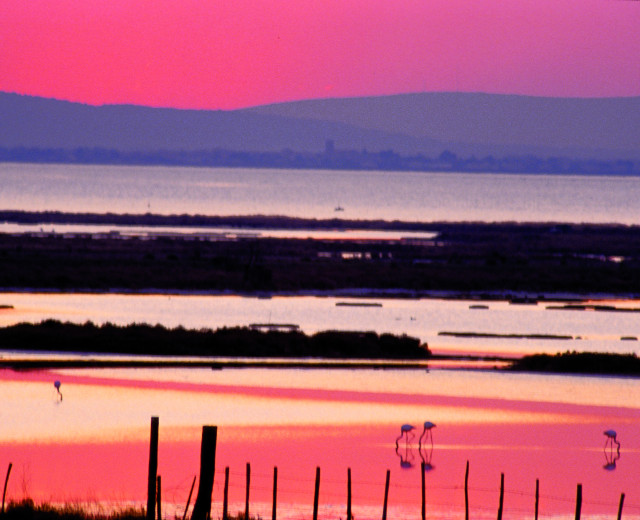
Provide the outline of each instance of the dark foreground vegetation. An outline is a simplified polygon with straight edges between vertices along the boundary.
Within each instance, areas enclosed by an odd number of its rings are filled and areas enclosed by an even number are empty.
[[[509,369],[517,371],[530,371],[534,372],[588,374],[601,375],[619,375],[640,376],[640,358],[635,354],[621,354],[578,352],[572,351],[553,355],[545,354],[528,355],[515,361]]]
[[[120,326],[109,324],[98,326],[90,322],[81,325],[48,320],[38,324],[21,324],[0,328],[0,350],[75,352],[86,352],[106,354],[126,354],[176,356],[253,357],[355,359],[425,360],[430,356],[429,348],[416,338],[368,332],[325,331],[309,336],[297,330],[258,330],[250,328],[223,328],[215,330],[188,330],[183,328],[169,329],[159,325],[154,326],[139,324]]]
[[[0,289],[41,289],[63,291],[106,291],[115,289],[129,291],[218,291],[253,292],[330,291],[345,289],[401,290],[417,294],[432,291],[447,291],[505,296],[525,292],[533,296],[554,293],[640,295],[640,226],[494,223],[424,223],[297,220],[279,217],[220,217],[133,215],[77,215],[0,212],[0,221],[40,223],[73,222],[150,225],[231,226],[284,228],[421,230],[437,233],[436,239],[372,240],[241,238],[225,239],[203,236],[180,235],[141,237],[111,235],[35,233],[14,235],[0,233]]]
[[[110,511],[102,511],[99,507],[98,511],[94,511],[90,508],[81,505],[69,504],[58,506],[46,503],[36,504],[32,499],[25,499],[18,502],[9,502],[4,512],[0,516],[4,520],[147,520],[147,516],[144,508],[129,507]],[[227,516],[227,520],[244,520],[245,514],[241,512],[235,515],[231,514]],[[248,520],[257,520],[256,517],[250,515]]]
[[[30,499],[26,499],[19,502],[9,502],[5,511],[1,516],[4,520],[144,520],[146,517],[145,511],[141,508],[128,508],[108,513],[104,512],[93,512],[81,506],[71,504],[58,507],[50,504],[36,504]]]

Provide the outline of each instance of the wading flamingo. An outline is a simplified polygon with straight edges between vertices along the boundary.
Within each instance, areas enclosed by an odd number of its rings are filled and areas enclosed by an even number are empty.
[[[605,470],[611,471],[616,469],[616,463],[620,456],[620,442],[617,441],[617,435],[616,431],[612,430],[607,430],[603,432],[607,439],[605,443],[604,450],[606,464],[603,466]],[[617,446],[615,452],[613,448],[614,442]]]
[[[410,439],[414,437],[413,430],[416,428],[412,425],[408,424],[403,424],[401,427],[401,432],[400,436],[396,439],[396,450],[398,447],[398,443],[403,436],[405,436],[405,440],[407,445],[409,443]]]
[[[58,380],[57,379],[54,383],[54,386],[59,396],[60,400],[61,402],[63,398],[60,390],[61,384],[62,383]]]
[[[617,434],[615,430],[610,429],[603,432],[607,439],[605,443],[604,449],[606,450],[609,445],[610,448],[612,452],[613,450],[613,444],[615,443],[617,446],[617,452],[619,455],[620,447],[620,442],[617,441]]]
[[[430,421],[426,421],[425,423],[424,421],[424,428],[422,433],[419,439],[419,448],[421,448],[422,444],[422,438],[424,437],[426,443],[427,438],[429,438],[431,443],[432,448],[433,446],[433,442],[432,429],[437,426],[432,422]]]

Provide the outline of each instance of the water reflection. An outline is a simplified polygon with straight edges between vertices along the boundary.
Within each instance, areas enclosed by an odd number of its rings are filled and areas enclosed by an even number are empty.
[[[0,293],[0,303],[13,306],[0,310],[0,327],[23,322],[39,322],[46,319],[83,323],[89,320],[97,324],[108,322],[118,325],[137,323],[159,324],[172,328],[180,326],[193,329],[244,326],[254,323],[293,323],[309,334],[324,330],[369,330],[381,333],[406,334],[426,342],[434,353],[455,354],[482,354],[514,356],[530,353],[554,353],[572,349],[595,352],[639,353],[637,341],[622,341],[620,337],[640,337],[640,323],[635,312],[578,312],[574,310],[547,311],[544,305],[510,305],[508,301],[492,301],[490,311],[481,312],[470,310],[471,300],[385,298],[381,307],[379,298],[348,298],[344,295],[322,297],[310,296],[274,296],[268,299],[226,295],[186,294],[127,295],[123,294],[70,294]],[[541,339],[497,337],[442,336],[442,331],[500,334],[515,333],[527,335],[538,334],[565,335],[580,339]],[[640,306],[638,300],[614,302],[601,300],[600,305],[608,304],[620,308],[635,308]],[[358,305],[335,305],[345,302]]]
[[[400,459],[400,467],[403,469],[410,469],[414,466],[415,456],[413,452],[413,447],[409,443],[405,443],[404,448],[400,448],[400,446],[396,444],[396,454]]]
[[[428,447],[419,446],[419,452],[423,465],[424,471],[430,471],[436,468],[432,465],[433,450],[433,444]]]
[[[322,467],[322,497],[343,507],[346,468],[352,468],[356,518],[375,518],[379,512],[384,474],[391,467],[391,507],[407,507],[411,514],[396,514],[395,518],[419,519],[420,462],[431,476],[427,505],[435,518],[460,518],[460,491],[467,461],[471,461],[471,508],[478,513],[493,508],[498,495],[484,491],[503,471],[509,478],[505,506],[508,517],[518,520],[530,509],[530,489],[534,479],[540,478],[547,516],[570,514],[577,481],[588,491],[584,504],[595,514],[605,513],[615,506],[622,490],[636,497],[639,490],[636,470],[640,462],[637,398],[634,406],[620,406],[620,392],[638,396],[638,381],[625,379],[432,370],[427,377],[422,371],[376,371],[231,369],[218,371],[199,369],[89,369],[69,370],[24,372],[0,371],[0,393],[3,397],[0,434],[0,462],[12,460],[19,476],[9,484],[8,497],[23,497],[22,480],[29,482],[27,493],[36,500],[55,498],[140,501],[145,497],[148,456],[148,416],[159,415],[161,424],[159,466],[167,486],[182,490],[174,499],[182,508],[197,466],[202,424],[220,425],[216,461],[219,472],[231,467],[230,503],[244,502],[244,467],[249,461],[260,485],[255,488],[255,510],[261,514],[260,503],[270,504],[272,469],[277,466],[283,482],[278,495],[283,507],[311,503],[315,468]],[[612,471],[593,470],[594,455],[603,452],[602,432],[614,424],[617,438],[624,438],[626,463]],[[609,470],[614,469],[618,458],[617,444],[607,444],[604,456]],[[53,406],[56,379],[65,383],[64,406]],[[552,385],[554,401],[536,402],[539,387]],[[216,475],[215,506],[221,505],[223,475]],[[426,439],[425,414],[438,426]],[[601,402],[596,406],[577,402],[592,401],[595,387]],[[398,432],[400,424],[415,426],[412,430]]]

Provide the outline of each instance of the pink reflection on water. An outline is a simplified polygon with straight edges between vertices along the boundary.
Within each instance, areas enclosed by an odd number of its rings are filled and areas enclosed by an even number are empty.
[[[386,470],[391,469],[390,518],[420,518],[420,461],[427,458],[432,466],[426,475],[428,517],[464,518],[464,476],[466,461],[470,462],[469,494],[472,517],[496,517],[501,472],[505,474],[505,518],[532,517],[536,478],[540,479],[540,517],[573,514],[577,483],[583,484],[583,515],[615,515],[620,493],[626,492],[625,517],[640,517],[640,486],[637,469],[640,465],[640,416],[637,409],[608,406],[589,406],[567,403],[452,395],[334,389],[292,388],[130,379],[66,373],[0,371],[0,384],[20,382],[51,386],[54,379],[62,378],[62,387],[82,385],[87,389],[117,387],[132,396],[140,392],[165,395],[183,394],[189,400],[205,394],[218,398],[238,394],[265,403],[297,401],[309,424],[294,425],[219,425],[213,517],[220,516],[225,467],[229,466],[231,512],[244,509],[245,464],[251,463],[251,513],[270,518],[273,466],[278,466],[278,500],[281,517],[310,516],[313,497],[315,467],[321,467],[320,505],[322,518],[345,518],[347,467],[352,469],[355,518],[380,518]],[[128,440],[97,438],[96,442],[64,442],[64,438],[42,442],[0,441],[0,464],[15,464],[7,493],[11,500],[31,495],[35,500],[145,502],[148,455],[148,424],[141,424]],[[200,424],[176,425],[160,416],[159,472],[163,481],[163,498],[178,512],[184,505],[193,476],[198,472]],[[400,443],[400,458],[394,445],[401,424],[373,415],[368,422],[345,423],[338,413],[333,423],[311,417],[317,403],[341,406],[346,402],[378,412],[405,406],[436,423],[433,452],[419,453],[417,442]],[[605,429],[614,428],[623,447],[614,471],[606,471]],[[444,410],[456,410],[448,422],[434,416]],[[419,435],[423,423],[414,420]],[[402,460],[414,462],[410,468]]]

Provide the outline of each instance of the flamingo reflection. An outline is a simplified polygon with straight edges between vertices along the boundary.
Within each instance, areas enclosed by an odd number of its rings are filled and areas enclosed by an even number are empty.
[[[616,463],[620,456],[620,443],[617,439],[617,434],[615,430],[607,430],[602,433],[607,437],[604,448],[604,451],[606,463],[603,468],[610,471],[616,469]],[[614,452],[614,444],[616,444],[616,448]]]
[[[396,444],[396,454],[400,459],[400,467],[403,469],[409,469],[413,467],[415,458],[413,451],[409,444],[405,444],[404,449],[400,449],[400,447]]]

